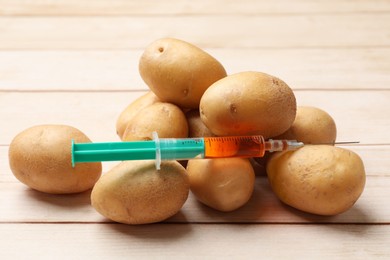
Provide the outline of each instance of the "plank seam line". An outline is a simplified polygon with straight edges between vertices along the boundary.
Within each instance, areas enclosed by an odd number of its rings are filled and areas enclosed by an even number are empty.
[[[365,10],[353,11],[325,11],[303,12],[238,12],[232,12],[220,13],[216,12],[200,13],[183,12],[171,13],[161,13],[157,12],[145,13],[101,13],[97,12],[88,14],[84,13],[74,14],[70,14],[55,12],[51,14],[49,13],[43,13],[29,14],[25,12],[16,13],[6,13],[6,11],[0,9],[1,13],[0,18],[13,18],[11,17],[20,18],[69,18],[103,18],[101,17],[117,18],[146,17],[144,18],[167,17],[205,17],[209,16],[214,17],[256,17],[260,15],[263,16],[344,16],[377,15],[390,15],[390,10],[373,10],[369,11]]]
[[[208,221],[202,222],[203,221],[183,222],[176,222],[159,222],[153,224],[168,225],[186,225],[190,224],[201,225],[359,225],[363,226],[368,225],[389,225],[390,222],[323,222],[319,221],[303,222],[282,222],[278,221],[262,222],[254,222],[246,221],[234,222],[230,221],[224,222],[212,222]],[[99,224],[122,225],[132,227],[138,227],[141,225],[130,225],[109,221],[50,221],[46,222],[42,221],[0,221],[0,225],[4,225],[11,224],[15,225],[22,224],[33,224],[40,225],[38,224],[52,225],[56,225],[61,224],[61,225],[84,224]]]
[[[100,93],[123,93],[142,92],[146,92],[150,89],[145,88],[143,89],[127,89],[129,90],[123,89],[53,89],[55,90],[46,89],[0,89],[0,93]],[[390,88],[292,88],[293,92],[305,91],[309,91],[318,92],[322,91],[353,92],[351,91],[366,92],[370,91],[375,92],[385,92],[390,91]]]
[[[339,92],[344,91],[376,91],[374,92],[383,91],[389,91],[390,89],[390,88],[292,88],[294,92],[295,91],[341,91]]]
[[[216,44],[206,45],[198,43],[198,46],[204,49],[233,50],[318,50],[332,50],[336,49],[345,50],[351,50],[371,49],[375,50],[382,49],[390,49],[390,44],[374,45],[327,45],[323,46],[319,45],[314,45],[302,46],[298,45],[284,46],[224,46],[220,44]],[[25,51],[38,51],[42,52],[65,51],[89,51],[87,52],[96,51],[143,51],[146,47],[117,47],[107,48],[103,47],[101,48],[97,47],[93,48],[85,47],[73,47],[69,48],[63,47],[57,48],[53,47],[49,48],[45,47],[17,47],[13,48],[9,47],[3,47],[0,43],[0,52]]]
[[[112,89],[108,90],[104,89],[72,89],[74,90],[68,89],[57,89],[53,90],[43,89],[32,89],[34,90],[26,89],[25,90],[21,89],[16,90],[14,89],[0,89],[0,93],[100,93],[98,92],[105,93],[111,92],[116,93],[121,93],[142,92],[146,92],[150,90],[146,88],[143,89],[128,89],[130,90],[122,89]]]

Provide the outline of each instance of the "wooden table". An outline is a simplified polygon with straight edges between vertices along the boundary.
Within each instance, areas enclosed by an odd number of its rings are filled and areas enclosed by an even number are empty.
[[[0,0],[0,237],[0,259],[78,259],[155,258],[228,258],[251,259],[256,257],[266,259],[304,258],[309,259],[369,259],[390,257],[390,138],[388,133],[390,129],[390,1],[308,0],[177,1],[73,0],[40,0],[34,1]],[[73,125],[83,131],[94,141],[116,141],[115,120],[124,107],[147,90],[138,73],[138,59],[147,44],[161,37],[176,37],[193,43],[206,50],[222,62],[229,74],[247,70],[263,71],[281,78],[293,88],[299,105],[312,105],[322,108],[333,116],[338,126],[338,141],[359,140],[361,144],[347,147],[359,154],[365,163],[367,178],[365,191],[354,207],[343,214],[332,217],[322,217],[303,213],[281,204],[273,194],[264,176],[257,177],[255,192],[249,203],[233,213],[220,213],[201,205],[191,196],[179,214],[163,223],[139,226],[131,226],[113,223],[99,215],[90,205],[89,192],[66,196],[44,194],[30,189],[17,181],[8,167],[8,149],[13,136],[32,125],[49,123]],[[104,172],[114,165],[106,163]]]

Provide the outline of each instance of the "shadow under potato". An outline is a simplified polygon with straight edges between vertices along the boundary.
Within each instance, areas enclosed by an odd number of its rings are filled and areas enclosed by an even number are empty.
[[[229,212],[221,212],[205,205],[198,201],[194,202],[197,209],[202,214],[196,218],[203,218],[205,222],[220,223],[218,222],[231,223],[267,223],[290,224],[336,224],[351,223],[355,224],[371,222],[374,221],[370,217],[359,205],[355,205],[347,211],[338,215],[332,216],[325,216],[308,213],[294,208],[280,201],[272,191],[267,179],[265,176],[258,176],[255,184],[255,188],[251,198],[246,204],[236,210]]]
[[[26,188],[25,192],[27,196],[37,201],[48,204],[66,208],[73,208],[71,209],[83,207],[87,205],[91,206],[91,201],[90,197],[92,189],[83,192],[71,194],[52,194],[41,192],[30,188]]]
[[[198,201],[197,202],[197,206],[200,211],[211,221],[216,223],[220,222],[229,223],[257,223],[261,222],[265,219],[264,215],[267,214],[267,210],[269,207],[270,202],[275,201],[269,196],[275,196],[270,192],[270,188],[264,183],[265,176],[261,176],[256,178],[257,179],[253,193],[251,197],[247,203],[241,207],[235,210],[228,212],[223,212],[212,208]],[[195,199],[195,196],[192,197]],[[259,179],[261,180],[259,183]]]
[[[193,226],[189,223],[180,223],[182,224],[162,222],[158,223],[137,225],[131,225],[116,223],[114,222],[112,223],[105,224],[105,228],[108,228],[113,230],[120,234],[130,237],[134,237],[145,240],[149,242],[154,242],[161,243],[162,240],[172,241],[173,240],[178,240],[184,237],[193,231]]]

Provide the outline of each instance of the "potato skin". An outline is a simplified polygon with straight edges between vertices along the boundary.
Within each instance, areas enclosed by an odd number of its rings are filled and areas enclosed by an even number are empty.
[[[295,97],[291,89],[282,80],[267,74],[259,72],[248,71],[235,74],[226,77],[216,82],[208,88],[202,97],[200,104],[200,110],[201,118],[205,125],[215,134],[219,136],[236,135],[246,135],[257,134],[262,135],[266,138],[272,137],[283,133],[289,128],[295,119],[296,111],[296,102]]]
[[[251,164],[248,159],[240,158],[223,158],[221,159],[194,159],[188,161],[187,170],[190,182],[190,187],[191,191],[199,201],[210,207],[220,211],[227,212],[235,210],[244,205],[250,198],[254,190],[255,174]]]
[[[190,110],[185,114],[187,119],[189,130],[189,132],[188,136],[192,138],[199,137],[209,137],[216,136],[205,126],[200,117],[200,114],[198,110]]]
[[[322,215],[334,215],[342,213],[352,207],[363,191],[365,184],[365,171],[363,163],[359,156],[355,153],[349,150],[328,145],[307,145],[295,151],[279,153],[272,156],[268,162],[267,167],[267,173],[272,188],[281,201],[293,207],[306,212]]]
[[[177,161],[164,161],[161,165],[161,170],[156,171],[154,161],[125,161],[119,164],[103,175],[93,188],[91,195],[92,206],[102,215],[116,222],[128,224],[144,224],[158,222],[162,221],[176,214],[181,208],[187,199],[189,191],[189,184],[188,177],[184,168]]]
[[[116,123],[116,127],[117,135],[122,139],[123,139],[123,135],[130,120],[136,116],[140,111],[146,107],[151,105],[160,101],[156,95],[151,91],[150,91],[145,94],[136,99],[136,100],[127,106],[121,113],[118,118]]]
[[[153,104],[141,110],[134,118],[130,120],[126,128],[123,138],[124,141],[145,140],[151,140],[153,131],[157,132],[160,138],[184,138],[188,137],[188,126],[186,118],[181,109],[175,105],[168,103],[161,103],[163,102]]]
[[[295,120],[289,129],[280,136],[275,137],[275,139],[281,139],[296,140],[302,142],[306,144],[334,144],[337,135],[337,131],[335,122],[329,114],[323,110],[315,107],[303,106],[298,106]]]
[[[226,72],[223,66],[213,57],[201,49],[187,42],[172,38],[163,38],[156,41],[147,46],[139,61],[139,71],[142,78],[149,87],[162,101],[172,103],[184,108],[198,108],[200,99],[206,89],[214,82],[226,76]]]
[[[31,188],[45,193],[60,194],[76,193],[85,191],[92,188],[101,175],[102,169],[101,163],[81,163],[72,168],[71,159],[71,142],[72,138],[76,142],[92,142],[87,136],[77,129],[73,127],[64,125],[38,125],[27,129],[18,134],[11,142],[9,150],[9,162],[11,170],[17,179]]]

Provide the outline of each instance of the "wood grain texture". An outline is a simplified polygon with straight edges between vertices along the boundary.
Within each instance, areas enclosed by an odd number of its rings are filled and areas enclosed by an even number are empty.
[[[389,259],[390,204],[390,138],[387,132],[390,127],[390,1],[386,0],[272,0],[220,0],[206,1],[151,0],[141,1],[113,0],[0,0],[0,233],[3,239],[0,245],[0,259],[126,259],[131,258],[176,259],[230,259]],[[138,73],[138,58],[149,43],[161,37],[175,37],[188,41],[206,50],[223,63],[229,74],[247,70],[263,71],[281,78],[293,88],[299,105],[312,105],[324,109],[335,119],[338,129],[338,141],[361,141],[359,145],[343,146],[359,154],[364,161],[367,177],[365,191],[354,207],[345,213],[332,217],[322,217],[301,212],[284,205],[273,194],[265,176],[257,176],[255,192],[247,205],[232,213],[221,213],[200,204],[192,195],[178,214],[161,224],[134,226],[116,224],[99,215],[90,205],[89,192],[67,196],[55,196],[34,191],[22,184],[12,175],[7,162],[9,144],[16,134],[32,125],[48,123],[73,125],[83,131],[94,141],[120,141],[115,132],[115,121],[122,109],[147,90]],[[116,162],[104,163],[104,172],[108,171]]]
[[[8,225],[0,224],[0,232],[5,238],[1,246],[6,250],[0,251],[0,256],[6,256],[12,259],[17,259],[39,254],[40,259],[52,259],[54,255],[58,259],[125,259],[132,258],[219,259],[233,258],[238,259],[247,259],[261,256],[266,259],[290,259],[294,258],[307,259],[386,259],[390,253],[390,248],[384,245],[390,244],[390,226],[386,225],[232,225],[228,224],[222,225],[172,224],[168,225],[160,224],[156,225],[130,226],[114,224],[74,224],[70,225],[58,224],[28,224]]]
[[[197,201],[191,193],[180,212],[166,221],[176,223],[338,223],[387,224],[390,217],[390,210],[384,206],[390,204],[390,192],[388,188],[390,184],[390,172],[385,176],[368,176],[364,192],[355,205],[349,210],[339,215],[330,217],[314,215],[294,209],[281,203],[271,190],[266,177],[262,176],[257,177],[254,192],[249,202],[239,209],[228,213],[218,211],[205,206]],[[24,223],[28,222],[39,223],[61,223],[76,222],[94,223],[98,222],[105,223],[111,221],[98,214],[90,204],[90,192],[71,195],[54,195],[37,192],[18,182],[0,182],[0,222]]]
[[[138,1],[116,0],[96,0],[92,1],[84,0],[37,0],[33,1],[19,0],[0,0],[0,15],[7,15],[11,16],[18,15],[32,16],[39,15],[51,15],[55,16],[70,15],[100,15],[104,16],[121,15],[132,15],[147,14],[151,15],[162,14],[190,15],[209,14],[245,14],[249,15],[266,14],[281,14],[328,13],[345,13],[368,12],[379,12],[390,11],[390,5],[388,1],[384,0],[376,0],[374,5],[370,0],[349,1],[345,0],[316,1],[302,0],[296,0],[292,3],[288,0],[276,0],[272,1],[262,0],[248,0],[244,1],[224,0],[217,0],[209,1],[205,0],[197,1],[184,1],[170,0],[162,1],[156,0]]]
[[[280,78],[290,85],[294,89],[390,89],[390,48],[385,48],[327,49],[205,49],[222,63],[229,74],[252,70],[265,72]],[[88,90],[92,91],[146,90],[147,86],[141,79],[138,69],[138,62],[143,50],[81,51],[0,51],[0,91],[20,91],[24,90],[45,91],[55,91]]]
[[[227,15],[173,16],[97,17],[0,17],[0,49],[44,49],[48,50],[59,49],[136,49],[143,48],[148,44],[156,39],[163,37],[174,37],[183,39],[203,48],[314,48],[320,47],[325,48],[388,47],[390,43],[390,36],[385,32],[390,30],[390,13],[368,14],[306,15],[260,16]]]

